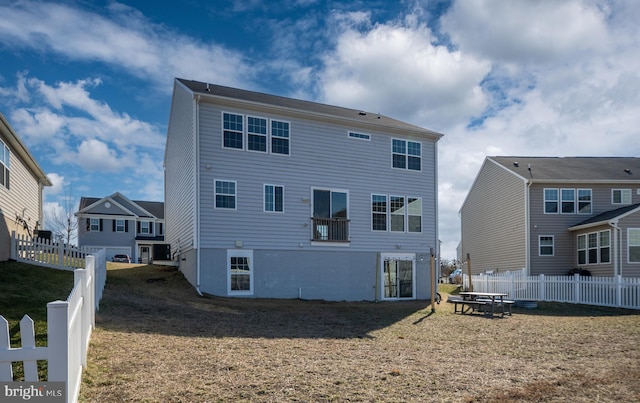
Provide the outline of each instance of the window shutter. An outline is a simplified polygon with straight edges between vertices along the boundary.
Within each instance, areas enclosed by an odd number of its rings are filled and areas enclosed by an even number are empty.
[[[90,231],[90,218],[86,218],[86,230],[87,232]]]
[[[103,219],[100,219],[99,229],[102,233],[103,229]]]
[[[140,222],[137,222],[137,233],[140,233]]]
[[[114,218],[112,221],[112,232],[116,232],[116,221]]]
[[[125,232],[128,232],[128,220],[125,220]]]

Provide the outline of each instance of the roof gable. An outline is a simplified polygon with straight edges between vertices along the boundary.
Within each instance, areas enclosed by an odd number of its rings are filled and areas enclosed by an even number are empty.
[[[19,157],[22,162],[29,170],[32,175],[44,186],[52,186],[52,184],[44,172],[10,125],[2,113],[0,113],[0,135],[9,144],[7,144],[15,155]]]
[[[75,214],[94,214],[111,215],[130,216],[140,218],[149,218],[164,219],[164,202],[142,201],[134,201],[130,200],[121,194],[117,192],[112,195],[102,198],[86,197],[82,197],[79,206],[79,211]]]

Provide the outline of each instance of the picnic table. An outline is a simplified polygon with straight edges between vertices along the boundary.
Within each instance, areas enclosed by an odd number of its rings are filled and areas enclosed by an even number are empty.
[[[504,298],[508,296],[508,294],[501,293],[479,292],[460,292],[461,299],[456,299],[449,301],[454,303],[454,313],[458,313],[458,305],[460,305],[460,314],[471,313],[476,311],[483,312],[484,316],[489,316],[493,318],[497,308],[502,317],[506,314],[511,315],[511,306],[515,302]]]

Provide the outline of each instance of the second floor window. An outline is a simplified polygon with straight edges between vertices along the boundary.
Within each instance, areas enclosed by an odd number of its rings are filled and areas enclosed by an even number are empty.
[[[561,212],[564,214],[571,214],[575,213],[575,189],[561,189]]]
[[[631,189],[612,189],[612,204],[622,204],[627,205],[632,203],[632,193]]]
[[[284,206],[283,199],[284,189],[282,186],[272,185],[264,185],[264,211],[269,212],[284,212]]]
[[[248,149],[253,151],[267,152],[267,119],[248,116],[250,117],[247,117]]]
[[[397,139],[392,139],[392,164],[393,168],[398,168],[403,169],[421,171],[421,143]]]
[[[592,210],[592,189],[577,189],[565,188],[561,189],[553,188],[546,188],[543,190],[544,198],[544,214],[591,214]]]
[[[115,232],[126,232],[126,228],[125,221],[126,220],[118,219],[116,220],[115,221]]]
[[[139,231],[138,229],[139,234],[149,235],[152,234],[151,227],[152,229],[152,223],[151,223],[147,221],[143,221],[139,222]]]
[[[422,232],[422,199],[414,197],[392,196],[373,194],[371,201],[371,214],[372,223],[371,227],[373,231],[386,231],[389,224],[391,232],[403,232],[418,233]]]
[[[90,218],[89,221],[89,231],[93,232],[97,232],[101,231],[101,219],[95,218]]]
[[[591,189],[578,189],[578,214],[591,214],[592,210],[592,193]]]
[[[272,120],[271,123],[271,137],[272,135],[271,144],[272,142],[271,149],[272,153],[277,154],[289,155],[289,123],[287,122]]]
[[[236,181],[231,181],[215,180],[215,208],[236,209]]]

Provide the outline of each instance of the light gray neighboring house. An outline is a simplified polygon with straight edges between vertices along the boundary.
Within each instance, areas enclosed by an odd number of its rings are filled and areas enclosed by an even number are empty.
[[[37,230],[41,229],[43,213],[43,188],[52,184],[4,116],[0,112],[0,261],[8,260],[11,256],[11,233],[15,232],[19,236],[31,239]]]
[[[75,214],[78,220],[78,246],[106,248],[106,256],[109,261],[117,254],[125,254],[131,257],[132,262],[148,263],[154,260],[168,260],[164,239],[164,203],[152,201],[132,201],[117,192],[109,196],[101,198],[87,197],[82,197],[79,206],[79,211]]]
[[[588,270],[592,275],[603,276],[622,275],[626,277],[640,277],[640,158],[608,157],[512,157],[503,156],[486,158],[460,210],[461,224],[461,256],[470,255],[472,272],[499,271],[523,268],[531,275],[565,275],[575,269]]]
[[[431,297],[430,252],[438,246],[437,209],[437,143],[441,134],[377,114],[181,79],[175,79],[165,154],[165,177],[166,235],[173,257],[188,280],[200,293],[221,296],[339,300],[377,300],[426,299]]]

